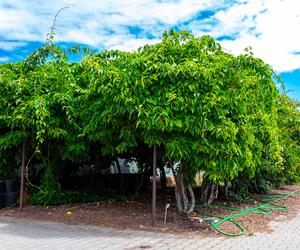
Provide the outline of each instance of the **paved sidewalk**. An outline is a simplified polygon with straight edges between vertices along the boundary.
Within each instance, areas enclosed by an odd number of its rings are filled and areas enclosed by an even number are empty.
[[[58,223],[23,220],[0,216],[0,249],[11,250],[29,250],[49,249],[53,250],[57,249],[61,250],[66,249],[78,250],[85,249],[91,250],[98,249],[121,249],[125,250],[150,249],[160,249],[158,250],[170,249],[174,250],[179,249],[213,249],[224,250],[228,249],[235,250],[258,249],[279,250],[283,249],[300,250],[300,210],[297,216],[292,220],[285,222],[274,221],[270,223],[275,232],[270,234],[264,233],[260,233],[250,237],[245,236],[236,238],[232,238],[186,237],[176,235],[132,230],[120,230],[90,226],[70,226]]]

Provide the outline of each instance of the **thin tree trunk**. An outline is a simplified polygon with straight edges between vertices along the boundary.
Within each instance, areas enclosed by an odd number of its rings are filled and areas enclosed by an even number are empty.
[[[175,187],[175,195],[177,206],[179,212],[183,212],[182,202],[181,199],[179,191],[178,192],[177,187]]]
[[[189,214],[193,212],[195,205],[195,198],[193,190],[191,186],[189,184],[188,188],[189,194],[191,198],[191,205],[188,211],[186,212]]]
[[[224,195],[226,200],[230,199],[229,198],[229,182],[225,182],[224,191]]]
[[[174,176],[175,182],[176,183],[175,190],[175,196],[177,204],[178,210],[180,212],[187,213],[192,213],[194,209],[195,203],[195,198],[194,193],[191,186],[189,185],[186,189],[185,187],[183,174],[179,172],[180,173],[176,174],[173,164],[170,164],[171,169]],[[188,191],[189,195],[191,201],[189,203],[189,199],[187,195],[186,190]]]
[[[217,198],[218,194],[218,185],[214,183],[212,183],[205,179],[205,176],[204,178],[201,189],[201,199],[200,199],[203,204],[207,206],[208,205],[210,205],[213,201],[213,200]]]
[[[173,163],[170,159],[169,164],[169,166],[171,169],[175,182],[175,195],[177,206],[179,212],[183,212],[183,209],[181,196],[179,190],[178,190],[180,185],[178,179],[178,178],[173,165]]]
[[[184,211],[187,211],[188,207],[188,199],[185,192],[185,188],[183,180],[183,178],[182,174],[179,174],[180,191],[181,197],[182,195],[183,207]]]

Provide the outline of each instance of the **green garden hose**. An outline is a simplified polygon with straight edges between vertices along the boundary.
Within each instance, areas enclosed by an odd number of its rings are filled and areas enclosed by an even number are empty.
[[[268,197],[261,200],[263,204],[249,209],[243,210],[236,208],[224,206],[210,206],[213,208],[223,208],[228,210],[232,210],[239,211],[239,212],[230,216],[224,217],[203,212],[199,211],[198,212],[204,215],[206,215],[211,216],[222,220],[216,222],[209,222],[209,223],[212,227],[213,228],[220,233],[226,236],[239,236],[244,234],[247,230],[240,224],[234,220],[236,218],[244,215],[249,213],[264,214],[270,214],[272,211],[277,210],[287,210],[288,208],[284,206],[275,203],[288,198],[286,197],[292,196],[299,192],[300,191],[296,191],[294,192],[289,192],[283,193],[275,196],[268,196]],[[239,232],[235,233],[229,233],[224,231],[220,229],[220,226],[227,221],[233,223],[239,230]]]

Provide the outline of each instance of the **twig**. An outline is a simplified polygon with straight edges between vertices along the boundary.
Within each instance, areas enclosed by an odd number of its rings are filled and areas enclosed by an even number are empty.
[[[64,9],[71,8],[69,7],[64,7],[60,9],[59,9],[56,14],[54,18],[53,23],[51,27],[51,31],[50,31],[49,35],[46,40],[46,43],[50,43],[52,39],[52,37],[54,34],[54,30],[56,22],[56,19],[60,12],[64,10]]]

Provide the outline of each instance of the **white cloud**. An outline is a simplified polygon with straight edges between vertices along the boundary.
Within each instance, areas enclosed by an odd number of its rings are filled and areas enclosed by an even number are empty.
[[[0,62],[4,63],[9,61],[9,57],[0,57]]]
[[[96,47],[107,48],[109,44],[105,44],[106,41],[110,41],[119,37],[119,45],[114,43],[113,45],[121,48],[123,43],[126,47],[133,47],[125,45],[124,38],[135,39],[135,35],[130,35],[126,26],[137,26],[143,29],[145,34],[150,32],[155,36],[159,37],[164,30],[182,20],[190,18],[199,11],[215,8],[225,1],[219,0],[210,0],[206,1],[194,0],[168,1],[135,0],[127,1],[116,0],[110,1],[101,1],[87,0],[83,1],[71,0],[62,0],[44,1],[40,0],[32,1],[5,0],[0,2],[0,33],[2,38],[12,40],[39,41],[43,41],[52,24],[53,18],[57,10],[66,6],[71,8],[65,10],[58,16],[56,24],[57,31],[56,41],[74,42],[83,43]],[[141,44],[138,39],[136,42],[130,41],[131,44]],[[138,37],[148,43],[149,39]]]
[[[157,39],[153,40],[155,39],[149,40],[151,39],[141,39],[131,38],[129,37],[128,39],[124,40],[120,43],[120,41],[116,39],[110,40],[108,43],[110,48],[113,49],[123,50],[127,51],[131,51],[135,50],[140,47],[141,47],[146,44],[154,44],[160,41]]]
[[[58,17],[56,25],[56,41],[75,42],[89,45],[96,48],[132,50],[146,43],[155,43],[164,30],[192,18],[200,11],[221,9],[214,16],[204,20],[194,20],[185,26],[196,35],[210,34],[214,37],[227,36],[233,36],[236,40],[223,40],[221,45],[235,54],[242,53],[246,47],[251,46],[256,56],[260,57],[272,66],[277,71],[283,72],[300,68],[300,55],[296,53],[300,51],[300,36],[298,31],[300,24],[300,0],[239,0],[235,1],[223,0],[190,0],[168,1],[139,0],[124,1],[120,0],[102,1],[87,0],[83,1],[71,0],[55,0],[49,1],[37,0],[33,1],[7,0],[2,0],[0,4],[0,36],[2,49],[11,50],[20,45],[18,41],[24,42],[31,41],[43,41],[52,24],[53,18],[58,9],[66,6],[71,7],[62,12]],[[135,26],[141,28],[138,36],[130,33],[127,26]],[[15,41],[10,43],[4,40]]]
[[[300,55],[292,53],[300,51],[300,34],[298,31],[300,24],[300,2],[297,0],[249,0],[246,4],[240,5],[236,4],[225,11],[221,11],[214,16],[219,21],[219,25],[211,29],[211,34],[215,36],[236,34],[236,39],[231,41],[225,41],[221,42],[224,47],[232,51],[236,54],[242,53],[246,47],[251,46],[256,56],[261,58],[272,66],[275,70],[279,72],[295,70],[300,68]]]
[[[24,42],[13,42],[7,41],[9,42],[4,42],[0,41],[0,49],[6,50],[7,51],[11,51],[18,47],[22,47],[23,46],[27,44]]]

